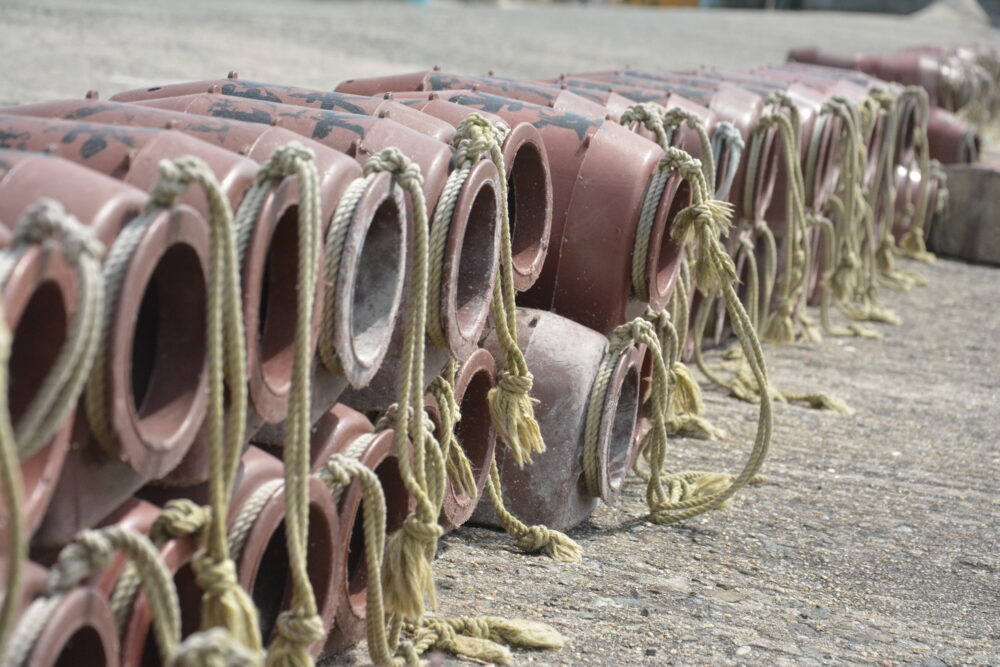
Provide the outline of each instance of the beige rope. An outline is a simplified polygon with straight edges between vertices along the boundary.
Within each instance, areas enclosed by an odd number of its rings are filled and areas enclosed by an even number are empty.
[[[226,520],[229,500],[243,445],[247,406],[246,369],[240,288],[234,228],[230,206],[210,168],[198,158],[186,157],[160,163],[160,177],[151,194],[150,208],[172,206],[193,182],[199,184],[205,193],[208,204],[211,243],[208,286],[207,339],[209,379],[209,402],[207,418],[211,456],[209,490],[211,519],[206,535],[207,550],[196,555],[192,563],[199,586],[203,588],[202,615],[203,629],[221,626],[253,653],[262,651],[256,610],[250,597],[238,584],[234,565],[229,556],[226,534]],[[229,391],[229,410],[225,409],[224,389]]]
[[[19,602],[21,590],[21,573],[28,554],[28,547],[23,504],[24,488],[13,429],[11,424],[8,397],[9,386],[8,374],[11,340],[0,301],[0,473],[2,481],[2,489],[7,515],[4,519],[7,536],[5,589],[0,614],[0,647],[4,646],[8,631]]]

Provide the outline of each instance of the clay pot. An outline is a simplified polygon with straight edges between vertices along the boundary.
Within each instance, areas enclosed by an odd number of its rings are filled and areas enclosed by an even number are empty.
[[[9,378],[8,398],[11,420],[15,427],[44,383],[66,340],[75,317],[78,305],[78,289],[75,272],[63,259],[60,248],[47,244],[28,249],[13,269],[2,292],[4,317],[11,336],[11,354],[8,368]],[[23,508],[26,531],[30,535],[37,529],[49,505],[68,452],[74,416],[72,411],[49,442],[31,456],[21,461],[24,494]],[[0,221],[7,223],[3,203],[0,199]],[[4,227],[5,234],[4,247],[10,242],[9,227]],[[8,508],[0,500],[0,514],[7,514]]]
[[[858,70],[885,80],[910,85],[920,86],[927,90],[932,106],[938,106],[950,101],[947,90],[958,90],[961,79],[961,71],[948,66],[947,58],[913,51],[908,51],[880,56],[867,56],[857,53],[852,54],[840,53],[807,47],[791,49],[788,55],[788,60],[795,62]]]
[[[263,211],[251,235],[243,261],[244,312],[248,331],[248,377],[251,402],[262,420],[273,424],[286,416],[290,387],[293,345],[297,254],[297,190],[294,178],[276,190],[273,205]],[[362,170],[351,157],[283,128],[219,118],[208,120],[180,112],[128,104],[90,100],[69,100],[14,108],[9,112],[24,115],[70,118],[110,124],[173,129],[264,163],[278,149],[296,140],[314,153],[319,177],[323,230],[322,239],[344,192]],[[357,209],[354,225],[368,230],[361,238],[354,229],[352,244],[363,243],[360,251],[369,250],[366,261],[354,265],[364,276],[352,274],[342,266],[340,281],[361,293],[359,301],[376,303],[378,312],[374,322],[360,323],[365,332],[365,349],[345,343],[337,350],[344,363],[345,376],[350,383],[363,386],[377,370],[386,349],[398,305],[405,236],[402,220],[403,198],[391,188],[389,176],[383,176],[370,183]],[[322,299],[317,298],[314,322],[314,338],[320,322]],[[354,312],[343,312],[335,322],[354,322]],[[336,397],[321,400],[324,410]],[[377,271],[369,266],[378,257]],[[354,257],[356,250],[344,254]]]
[[[154,667],[160,663],[160,656],[153,629],[153,614],[145,591],[140,587],[132,606],[131,612],[126,618],[119,637],[121,662],[125,665],[142,665],[146,667]],[[148,535],[161,511],[159,507],[133,497],[101,523],[104,525],[116,525]],[[160,557],[167,570],[175,577],[182,568],[190,569],[191,560],[199,548],[192,537],[167,540],[159,550]],[[128,561],[122,556],[117,556],[110,565],[98,574],[93,583],[109,599]],[[200,608],[200,600],[185,598],[181,609],[182,617],[186,617],[192,610]]]
[[[237,578],[240,585],[249,592],[258,610],[261,634],[266,645],[273,640],[276,630],[275,625],[280,613],[289,608],[291,592],[284,525],[286,511],[282,464],[280,460],[251,445],[244,453],[242,461],[242,476],[237,485],[231,501],[228,521],[231,526],[248,502],[258,494],[269,496],[252,524],[241,549],[233,549],[231,554],[237,566]],[[309,478],[309,544],[307,552],[307,566],[320,614],[326,628],[331,627],[335,613],[341,568],[340,533],[336,508],[325,485],[318,478]],[[184,614],[182,635],[186,636],[200,627],[200,607],[201,591],[190,566],[180,567],[175,577],[179,597]],[[322,641],[310,646],[310,652],[315,658],[322,647]]]
[[[455,441],[469,459],[476,482],[476,494],[473,498],[455,489],[449,479],[440,520],[443,527],[449,531],[457,529],[471,517],[481,497],[489,476],[490,465],[496,448],[497,436],[492,426],[488,396],[496,381],[496,364],[491,353],[481,348],[461,365],[456,373],[455,399],[462,417],[455,427]],[[440,427],[440,407],[432,396],[428,395],[427,400],[431,407],[429,413],[436,426]]]
[[[143,477],[155,479],[171,471],[188,450],[205,414],[206,390],[204,367],[205,270],[209,243],[204,221],[191,209],[181,206],[157,214],[144,233],[126,268],[107,341],[108,404],[115,436],[113,455]],[[98,239],[109,249],[120,230],[145,211],[146,194],[132,187],[63,159],[36,154],[0,150],[0,157],[10,168],[0,176],[0,217],[12,220],[41,197],[57,198],[67,211],[93,229]]]
[[[255,100],[390,119],[402,125],[449,144],[454,134],[453,125],[425,115],[405,106],[392,101],[364,96],[268,83],[239,80],[234,71],[227,79],[185,82],[123,92],[115,95],[110,99],[121,102],[136,102],[204,93],[218,94]]]
[[[368,579],[365,558],[362,500],[361,486],[355,481],[344,491],[338,506],[341,553],[337,555],[341,569],[336,618],[336,622],[323,650],[324,654],[339,652],[364,638],[366,631],[366,598]],[[358,460],[374,471],[380,480],[385,497],[387,513],[386,530],[387,535],[400,529],[404,520],[413,510],[415,504],[400,478],[395,447],[395,433],[390,429],[379,433],[365,445]],[[372,431],[370,425],[362,422],[363,416],[343,406],[336,406],[317,426],[314,439],[315,469],[323,465],[332,453],[344,453],[354,444],[358,437]]]
[[[981,150],[982,141],[978,132],[970,125],[964,122],[952,113],[938,107],[931,107],[929,117],[928,130],[930,157],[939,161],[943,164],[970,164],[978,161]]]
[[[502,147],[508,187],[508,216],[511,229],[512,263],[515,290],[521,292],[528,290],[539,277],[549,248],[552,224],[552,188],[548,158],[544,143],[537,129],[529,123],[520,123],[515,125],[505,139]],[[503,120],[498,116],[445,100],[433,94],[430,99],[401,99],[404,104],[446,121],[457,127],[471,113],[479,113],[494,123]]]
[[[600,499],[609,504],[616,502],[634,452],[639,396],[641,357],[636,348],[629,348],[617,362],[601,407],[600,434],[597,445],[599,489],[595,494],[587,488],[583,467],[584,433],[591,388],[609,343],[604,336],[551,313],[521,308],[518,312],[518,340],[529,366],[536,373],[532,396],[538,400],[535,412],[547,450],[533,457],[533,464],[519,468],[504,447],[496,452],[507,509],[527,525],[542,523],[553,529],[566,530],[585,520]],[[489,525],[498,525],[490,503],[482,503],[473,514],[472,522]],[[497,355],[496,340],[491,335],[483,345]]]
[[[749,148],[750,138],[764,110],[764,99],[740,86],[708,79],[662,72],[653,73],[630,69],[626,70],[580,74],[565,80],[570,84],[586,85],[587,81],[612,83],[608,89],[635,99],[658,94],[675,93],[711,109],[720,121],[729,121],[740,133]],[[775,133],[773,129],[766,134],[757,169],[757,182],[755,186],[755,205],[753,211],[746,211],[743,201],[748,160],[744,158],[736,172],[729,198],[734,205],[737,215],[757,219],[766,212],[772,197],[777,159],[773,145]]]
[[[566,89],[554,89],[543,84],[527,81],[494,76],[467,76],[442,72],[436,68],[434,70],[363,79],[353,79],[342,82],[336,87],[336,91],[364,95],[375,95],[391,91],[418,91],[471,90],[548,107],[554,110],[597,118],[604,118],[608,113],[602,103],[582,97]]]
[[[272,124],[287,128],[355,156],[362,163],[386,147],[397,146],[419,165],[424,178],[424,191],[430,213],[435,208],[451,167],[451,150],[439,142],[389,120],[217,95],[205,94],[143,102],[142,104],[203,115]],[[465,358],[471,353],[486,322],[499,250],[499,230],[496,224],[497,195],[495,166],[484,161],[477,164],[462,188],[451,223],[441,296],[443,304],[442,313],[449,349],[457,358]],[[385,365],[394,370],[390,354]],[[395,377],[386,384],[395,386]]]
[[[108,601],[100,591],[91,586],[81,585],[71,590],[57,605],[50,615],[23,664],[33,667],[53,667],[64,665],[78,665],[82,667],[115,667],[119,665],[119,646],[114,618]],[[24,612],[33,600],[44,594],[48,581],[48,571],[37,563],[27,561],[22,572],[22,592],[20,609],[15,618]]]
[[[526,122],[535,125],[545,143],[552,178],[554,215],[549,251],[539,279],[532,288],[520,296],[521,303],[559,313],[601,331],[609,331],[645,306],[632,298],[630,276],[635,231],[647,185],[663,154],[660,147],[614,122],[595,117],[554,111],[547,107],[479,92],[441,91],[434,93],[398,93],[396,97],[429,99],[431,95],[498,115],[511,124]],[[658,308],[667,303],[679,268],[680,248],[669,236],[669,220],[690,199],[677,178],[671,178],[664,190],[653,226],[648,257],[648,283],[652,303]],[[391,78],[371,80],[373,85],[392,85]]]

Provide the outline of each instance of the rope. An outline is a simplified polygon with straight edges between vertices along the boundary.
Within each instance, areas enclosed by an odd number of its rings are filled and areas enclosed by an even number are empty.
[[[202,186],[208,203],[211,244],[208,283],[207,342],[209,379],[209,402],[207,416],[210,450],[209,504],[211,517],[206,534],[206,551],[197,554],[192,562],[198,585],[204,589],[202,604],[202,627],[206,629],[219,626],[227,629],[234,639],[254,653],[262,651],[256,610],[250,597],[238,584],[234,566],[229,556],[226,534],[227,509],[244,440],[247,405],[246,371],[243,324],[235,236],[230,205],[209,167],[197,158],[185,157],[174,161],[160,162],[160,178],[151,192],[150,209],[172,206],[193,182]],[[228,390],[229,405],[226,411],[224,390]]]
[[[907,257],[930,263],[935,260],[935,256],[926,250],[925,239],[926,216],[931,185],[931,174],[928,131],[928,124],[930,112],[929,97],[924,87],[912,86],[904,90],[903,96],[914,99],[916,105],[919,124],[915,131],[915,140],[918,147],[917,158],[917,165],[921,175],[920,190],[914,219],[899,244],[899,252]]]
[[[314,153],[296,141],[275,151],[258,173],[255,189],[270,189],[286,177],[296,175],[299,183],[298,234],[298,253],[295,332],[289,413],[285,427],[286,436],[283,450],[284,480],[287,503],[285,526],[292,590],[289,608],[278,616],[277,637],[267,654],[266,664],[270,667],[310,664],[309,645],[325,638],[326,631],[319,613],[307,568],[309,518],[310,422],[312,358],[311,324],[319,267],[318,250],[323,223],[316,165]],[[257,216],[258,210],[242,205],[236,217],[237,230],[249,227]]]
[[[61,241],[62,255],[76,273],[79,299],[79,308],[66,339],[51,369],[25,412],[14,427],[14,438],[20,458],[25,459],[36,453],[49,442],[74,407],[92,366],[99,335],[100,317],[103,308],[104,292],[101,282],[99,258],[103,252],[103,245],[93,237],[92,231],[64,211],[61,205],[51,199],[43,199],[26,210],[15,226],[11,245],[0,253],[0,286],[5,285],[20,258],[33,246],[57,239]]]
[[[11,423],[8,399],[9,384],[8,380],[11,339],[0,301],[0,477],[4,502],[7,509],[5,520],[5,530],[7,534],[5,591],[0,612],[0,647],[4,646],[7,633],[17,608],[21,592],[21,577],[23,565],[28,555],[27,533],[23,508],[24,488],[13,429]]]
[[[444,371],[431,382],[429,392],[435,399],[439,408],[441,422],[440,426],[441,438],[439,444],[446,462],[448,478],[456,491],[470,498],[476,498],[479,494],[471,463],[463,448],[455,437],[455,428],[461,417],[455,394],[455,378],[458,367],[457,361],[453,358],[448,361]]]
[[[391,535],[387,543],[383,584],[387,610],[401,618],[417,620],[423,616],[426,598],[434,604],[436,599],[430,565],[442,530],[437,523],[440,499],[432,496],[433,489],[444,488],[444,465],[435,466],[441,451],[427,445],[425,425],[411,419],[411,414],[423,414],[423,352],[426,333],[428,254],[427,208],[422,189],[422,178],[419,168],[397,149],[387,149],[367,160],[364,170],[366,175],[379,171],[389,171],[411,197],[416,218],[410,273],[410,306],[407,318],[402,358],[403,369],[397,395],[398,408],[393,416],[400,473],[403,483],[416,500],[416,512],[407,517],[401,530]],[[427,456],[432,456],[431,466],[434,482],[427,484]]]
[[[727,200],[745,147],[745,143],[740,133],[733,124],[727,121],[723,121],[716,124],[711,137],[712,153],[716,165],[721,164],[723,155],[728,151],[728,159],[726,173],[722,175],[717,175],[717,186],[715,192],[715,199]]]
[[[78,534],[74,541],[62,549],[51,571],[45,595],[35,600],[23,614],[15,632],[10,639],[0,664],[4,667],[18,667],[24,664],[54,610],[65,596],[94,572],[106,567],[112,554],[120,550],[137,569],[148,597],[153,616],[153,625],[161,660],[165,663],[170,661],[180,641],[181,621],[179,602],[170,573],[160,559],[156,547],[142,534],[115,525],[97,530],[85,530]]]

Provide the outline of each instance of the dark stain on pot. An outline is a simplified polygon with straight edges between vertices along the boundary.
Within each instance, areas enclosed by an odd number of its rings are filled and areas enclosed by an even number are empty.
[[[65,144],[72,144],[82,137],[87,137],[80,149],[81,156],[85,159],[89,159],[107,148],[110,141],[117,141],[129,147],[134,147],[134,141],[129,135],[112,126],[93,125],[88,123],[83,123],[63,136],[61,142]]]
[[[282,102],[281,98],[269,91],[253,85],[248,85],[245,83],[232,83],[224,84],[221,88],[221,94],[224,95],[278,103]]]
[[[0,147],[16,149],[17,150],[23,150],[31,136],[30,132],[26,132],[6,131],[0,128]]]
[[[235,108],[233,104],[226,100],[221,100],[211,104],[207,110],[212,116],[247,122],[266,124],[273,124],[273,116],[264,109],[256,108],[249,111],[245,111]]]
[[[302,99],[307,103],[311,105],[319,103],[321,109],[326,110],[338,110],[361,115],[366,115],[365,110],[361,107],[344,98],[342,94],[318,91],[306,93],[290,93],[288,97]]]
[[[93,106],[81,107],[66,114],[63,118],[67,120],[80,120],[107,111],[113,110],[113,107],[109,105],[95,105]]]

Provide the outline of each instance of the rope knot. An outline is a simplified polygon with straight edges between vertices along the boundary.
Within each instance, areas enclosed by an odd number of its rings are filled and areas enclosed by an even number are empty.
[[[412,514],[406,518],[403,524],[402,529],[408,537],[425,545],[433,545],[444,533],[443,529],[438,523],[421,520],[417,515]]]
[[[205,551],[196,555],[193,560],[193,566],[196,576],[196,583],[208,595],[220,596],[239,586],[236,575],[235,565],[231,559],[217,560]]]
[[[26,245],[41,244],[51,237],[61,237],[63,254],[71,264],[77,264],[82,256],[98,258],[104,253],[104,246],[93,234],[92,230],[84,226],[74,217],[66,212],[61,204],[51,199],[43,199],[26,210],[15,226],[12,245]]]
[[[462,120],[452,141],[453,148],[455,149],[454,162],[456,166],[461,166],[470,161],[475,162],[483,152],[488,152],[497,141],[496,128],[484,117],[478,113],[473,113]]]
[[[257,175],[257,183],[263,183],[269,180],[282,178],[288,174],[295,173],[301,163],[315,160],[315,153],[296,140],[275,150],[265,163],[260,168]]]
[[[50,572],[47,591],[51,595],[67,592],[92,573],[107,566],[111,555],[115,549],[108,537],[96,530],[85,530],[78,534],[73,542],[61,550],[56,564]]]
[[[326,631],[322,619],[318,614],[304,615],[286,610],[279,615],[276,626],[279,634],[285,641],[305,647],[326,637]]]
[[[170,538],[179,538],[197,534],[206,528],[210,519],[210,513],[208,508],[201,506],[189,499],[183,498],[169,500],[160,515],[155,521],[151,530],[151,535],[165,539]]]
[[[363,172],[365,176],[380,172],[388,172],[394,175],[399,184],[410,192],[423,186],[423,177],[419,166],[397,148],[391,147],[383,150],[369,158],[364,165]]]
[[[174,160],[165,159],[160,161],[159,166],[160,177],[150,193],[150,207],[161,207],[166,208],[174,205],[185,193],[189,184],[197,179],[199,170],[208,170],[207,165],[201,160],[192,156],[187,156]]]
[[[221,627],[216,627],[192,634],[184,640],[168,663],[169,667],[258,667],[261,663],[261,654],[252,651],[234,639],[230,633]]]
[[[530,394],[533,387],[533,376],[529,371],[522,374],[506,371],[501,371],[498,378],[497,385],[502,391],[514,394],[520,394],[525,395]]]

